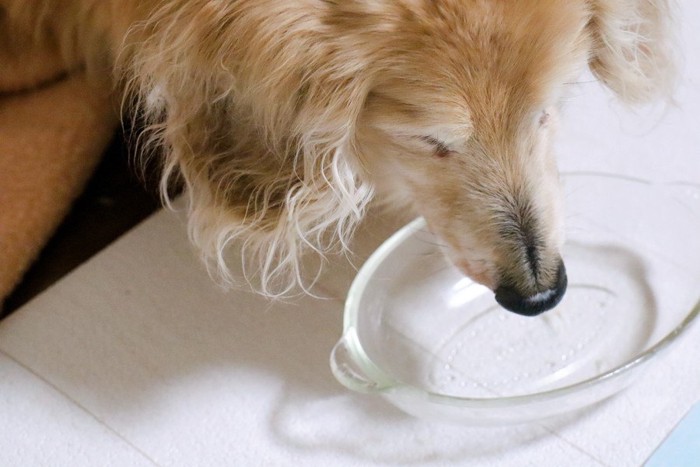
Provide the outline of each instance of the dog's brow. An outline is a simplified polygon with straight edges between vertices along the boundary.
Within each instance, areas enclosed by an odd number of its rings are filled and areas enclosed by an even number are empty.
[[[435,150],[434,155],[440,158],[448,156],[449,154],[453,152],[445,143],[431,136],[418,136],[418,138],[433,146]]]
[[[416,105],[386,94],[376,91],[372,91],[369,96],[368,101],[375,99],[380,99],[386,105],[412,119],[421,118],[425,113]]]

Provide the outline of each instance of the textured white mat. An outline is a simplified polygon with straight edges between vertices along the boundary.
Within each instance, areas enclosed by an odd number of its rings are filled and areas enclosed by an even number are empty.
[[[342,297],[353,271],[337,262],[323,277],[322,286],[333,299],[304,298],[274,305],[246,291],[222,292],[210,280],[191,249],[179,217],[161,211],[0,325],[0,465],[172,465],[187,466],[246,465],[363,466],[373,465],[640,466],[700,395],[700,326],[693,331],[648,374],[622,394],[563,424],[491,430],[431,424],[407,417],[376,398],[352,394],[335,382],[328,367],[328,354],[341,332]],[[669,179],[700,177],[700,36],[692,33],[700,23],[700,3],[684,1],[684,21],[687,79],[679,95],[680,108],[672,109],[660,125],[654,125],[656,113],[645,120],[649,127],[632,127],[595,83],[576,86],[565,116],[559,147],[564,170],[626,169],[638,175]],[[361,250],[368,251],[388,232],[386,226],[376,225],[361,238]],[[697,164],[690,166],[679,157],[693,150]]]

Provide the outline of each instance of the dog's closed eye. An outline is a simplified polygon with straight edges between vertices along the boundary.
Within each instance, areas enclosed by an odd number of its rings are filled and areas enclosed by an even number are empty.
[[[434,148],[434,156],[438,158],[443,158],[449,156],[453,152],[446,144],[431,136],[421,136],[420,139]]]

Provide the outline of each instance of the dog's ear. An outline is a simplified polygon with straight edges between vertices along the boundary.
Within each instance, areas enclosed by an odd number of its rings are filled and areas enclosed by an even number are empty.
[[[668,0],[591,0],[592,15],[588,26],[593,40],[593,51],[589,62],[592,72],[624,101],[632,104],[645,102],[656,97],[669,96],[672,91],[675,75],[673,39],[671,30],[672,10]]]
[[[244,275],[255,289],[270,297],[282,296],[313,285],[317,271],[307,271],[301,257],[303,252],[316,252],[322,256],[347,244],[373,195],[372,187],[361,175],[361,162],[354,152],[354,120],[364,100],[362,91],[317,89],[303,86],[293,100],[296,105],[283,106],[280,99],[270,103],[265,115],[264,99],[258,99],[258,111],[266,117],[276,110],[288,112],[284,126],[259,123],[273,121],[271,117],[254,120],[250,113],[240,112],[235,105],[242,100],[214,91],[192,75],[176,80],[173,73],[163,80],[167,87],[141,90],[145,118],[152,123],[144,136],[147,145],[163,149],[163,172],[161,190],[166,198],[173,178],[182,182],[187,200],[190,237],[201,253],[210,271],[224,286],[236,283]],[[227,250],[234,245],[243,255],[243,271],[229,268]],[[166,79],[189,84],[173,98],[173,84]],[[340,96],[348,99],[344,106]]]
[[[129,78],[124,85],[135,98],[134,106],[149,127],[143,140],[162,150],[164,163],[162,190],[166,194],[172,177],[181,180],[188,203],[190,235],[213,272],[225,284],[237,281],[240,271],[230,270],[226,252],[232,247],[242,250],[243,272],[260,292],[273,297],[290,293],[297,284],[305,288],[314,277],[301,260],[302,252],[314,251],[322,255],[347,244],[373,194],[355,147],[355,128],[371,83],[371,73],[363,71],[374,61],[370,55],[379,47],[364,39],[346,44],[339,32],[337,43],[305,49],[300,44],[315,43],[316,32],[308,30],[306,22],[289,19],[298,27],[280,27],[277,23],[286,15],[269,16],[247,11],[235,2],[203,12],[198,2],[164,2],[151,19],[131,32],[147,40],[134,39],[134,45],[120,55],[119,72]],[[330,23],[323,27],[342,28],[342,24]]]

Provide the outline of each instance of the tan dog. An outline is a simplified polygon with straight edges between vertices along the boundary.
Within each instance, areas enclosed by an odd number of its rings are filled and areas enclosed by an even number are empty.
[[[567,286],[559,251],[562,242],[560,198],[555,160],[549,145],[564,88],[587,66],[626,102],[640,102],[667,91],[672,69],[668,41],[669,5],[662,0],[0,0],[0,66],[21,66],[10,59],[20,51],[60,51],[65,69],[87,65],[97,75],[107,69],[130,106],[150,123],[149,142],[164,148],[164,182],[179,175],[189,197],[191,237],[225,279],[229,276],[223,254],[233,239],[241,239],[266,293],[273,294],[272,284],[301,282],[299,256],[306,250],[324,252],[335,245],[345,245],[375,192],[397,206],[414,208],[446,245],[446,253],[464,273],[493,289],[502,306],[530,316],[555,306]]]

